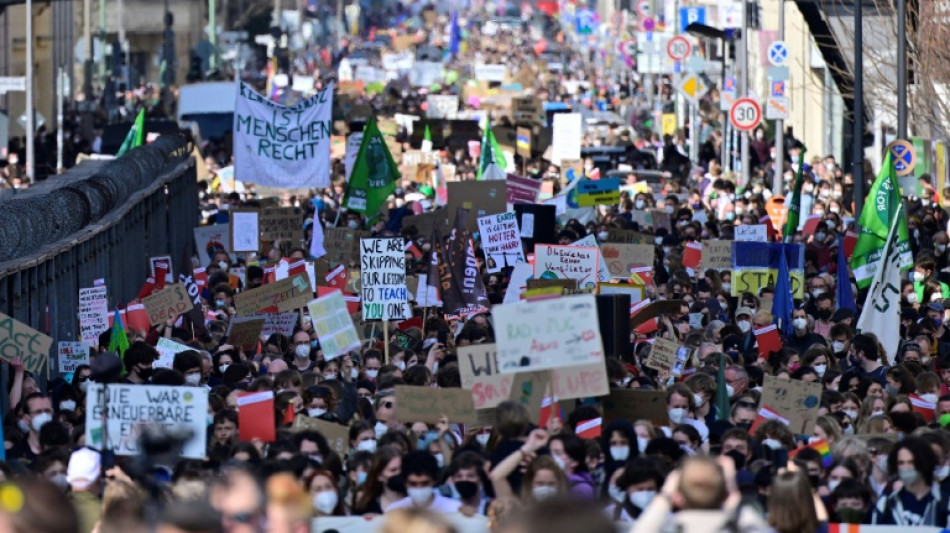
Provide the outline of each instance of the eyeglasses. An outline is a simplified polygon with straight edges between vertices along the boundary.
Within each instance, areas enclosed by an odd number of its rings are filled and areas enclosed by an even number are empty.
[[[386,401],[381,404],[381,408],[382,407],[386,409],[391,409],[394,407],[394,403],[391,401]]]
[[[222,517],[227,521],[246,525],[252,523],[257,516],[257,513],[253,512],[246,512],[244,513],[226,514]]]

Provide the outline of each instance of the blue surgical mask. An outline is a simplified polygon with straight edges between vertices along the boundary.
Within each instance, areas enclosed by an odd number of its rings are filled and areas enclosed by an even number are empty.
[[[361,486],[365,484],[366,480],[367,480],[368,474],[366,471],[360,471],[358,472],[357,473],[357,486]]]

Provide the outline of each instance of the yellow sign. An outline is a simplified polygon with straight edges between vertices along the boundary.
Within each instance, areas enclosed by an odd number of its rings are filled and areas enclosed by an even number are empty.
[[[775,288],[778,270],[765,267],[743,267],[732,270],[732,280],[731,295],[739,297],[742,293],[749,292],[757,296],[762,288]],[[804,273],[800,271],[790,271],[790,279],[793,298],[804,299]]]
[[[676,123],[676,115],[673,113],[663,113],[662,116],[662,135],[672,135],[675,133],[677,124]]]

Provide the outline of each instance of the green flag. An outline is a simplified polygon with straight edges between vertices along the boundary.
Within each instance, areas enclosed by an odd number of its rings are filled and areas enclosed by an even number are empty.
[[[859,220],[860,231],[850,264],[859,288],[866,288],[871,284],[878,266],[882,261],[890,227],[894,222],[902,202],[897,176],[894,169],[890,151],[888,150],[879,173],[866,198]],[[899,267],[904,268],[912,264],[913,260],[909,241],[906,217],[900,216],[897,232],[897,244],[899,256]]]
[[[728,421],[731,416],[730,402],[728,392],[726,386],[726,381],[724,373],[725,365],[725,354],[721,353],[718,367],[717,386],[715,404],[717,411],[717,420],[722,421]]]
[[[431,134],[428,124],[426,124],[424,132],[424,140],[427,141],[431,142],[432,141]]]
[[[360,212],[370,218],[375,218],[380,208],[394,190],[400,174],[386,143],[376,124],[375,118],[371,118],[365,127],[360,147],[354,162],[343,204],[348,210]]]
[[[134,122],[121,146],[116,154],[116,157],[120,157],[130,150],[143,144],[145,127],[144,123],[145,119],[145,111],[143,107],[139,112]]]
[[[783,238],[785,242],[791,242],[793,236],[799,227],[801,204],[801,194],[803,183],[803,172],[804,164],[800,163],[805,160],[805,150],[803,146],[798,161],[800,161],[792,195],[789,204],[788,202],[787,220],[783,230]]]
[[[130,344],[120,315],[118,306],[114,313],[114,319],[108,348],[109,352],[118,355],[122,362],[123,374],[125,373],[124,357],[125,351],[129,348]]]
[[[481,146],[479,162],[479,166],[476,179],[481,181],[486,170],[493,164],[502,170],[506,170],[507,166],[507,162],[493,134],[490,123],[487,123]]]

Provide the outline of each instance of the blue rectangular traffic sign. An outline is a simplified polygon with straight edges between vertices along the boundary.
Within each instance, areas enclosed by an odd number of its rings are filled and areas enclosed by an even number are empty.
[[[691,6],[680,8],[679,13],[680,28],[679,29],[680,34],[685,34],[687,26],[692,23],[697,23],[706,24],[706,8],[698,6]]]

